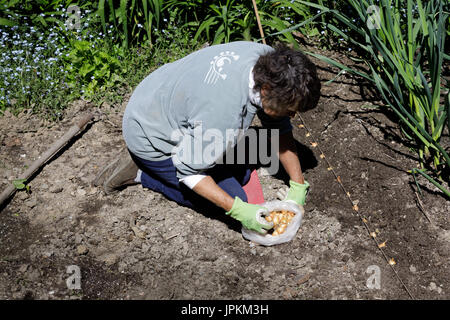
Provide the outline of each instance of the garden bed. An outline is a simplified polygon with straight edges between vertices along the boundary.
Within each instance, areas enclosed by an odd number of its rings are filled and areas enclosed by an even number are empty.
[[[242,238],[239,224],[223,214],[204,215],[180,206],[158,194],[138,186],[132,186],[115,195],[106,196],[89,184],[99,170],[125,145],[121,136],[121,120],[128,98],[120,105],[98,107],[80,99],[66,110],[63,122],[49,124],[32,115],[23,113],[17,118],[8,113],[0,118],[0,186],[1,190],[29,164],[86,112],[98,111],[97,121],[39,172],[30,184],[31,194],[20,191],[0,214],[0,299],[325,299],[432,299],[450,299],[449,259],[450,253],[450,203],[428,180],[417,177],[424,196],[418,196],[413,177],[406,172],[417,165],[416,155],[407,148],[391,115],[380,108],[360,81],[344,74],[330,84],[324,83],[336,76],[337,71],[316,60],[323,83],[322,96],[318,107],[293,120],[295,138],[302,144],[301,161],[306,178],[311,185],[302,225],[294,241],[273,247],[255,246]],[[265,175],[259,170],[266,200],[275,199],[277,190],[285,184],[279,179]],[[78,265],[81,271],[81,289],[68,289],[66,282],[69,265]],[[379,267],[380,288],[368,288],[367,281]],[[345,187],[345,192],[329,169],[329,163]],[[320,52],[337,59],[343,59],[338,53]],[[386,258],[395,260],[396,265],[389,265]],[[376,245],[386,242],[382,252]],[[346,191],[354,202],[350,203]]]

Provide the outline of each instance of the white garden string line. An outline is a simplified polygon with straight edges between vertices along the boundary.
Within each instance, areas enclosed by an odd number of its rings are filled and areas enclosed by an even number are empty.
[[[386,245],[386,241],[379,243],[377,239],[377,233],[372,231],[371,230],[368,224],[368,220],[359,212],[359,209],[352,199],[350,194],[343,185],[341,177],[337,175],[334,169],[331,165],[314,137],[309,129],[305,124],[305,122],[299,113],[298,115],[302,123],[303,124],[298,125],[299,128],[305,128],[307,132],[305,137],[311,137],[313,142],[309,142],[313,148],[317,148],[320,152],[320,158],[325,160],[328,166],[327,170],[333,173],[337,181],[346,195],[352,206],[352,209],[361,220],[370,237],[372,238],[375,243],[385,259],[404,288],[407,292],[411,299],[416,300],[399,276],[394,266],[396,263],[393,258],[389,259],[385,253],[383,249]]]

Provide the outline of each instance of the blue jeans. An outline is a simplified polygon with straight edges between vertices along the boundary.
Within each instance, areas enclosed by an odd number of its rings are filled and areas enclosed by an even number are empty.
[[[133,159],[142,172],[141,179],[141,184],[145,187],[162,194],[169,199],[174,201],[181,205],[195,209],[218,208],[209,201],[202,197],[182,183],[180,183],[176,175],[176,168],[173,163],[171,158],[160,161],[151,161],[140,158],[130,152]],[[245,192],[242,187],[249,182],[251,173],[251,169],[244,165],[230,165],[218,164],[204,173],[213,178],[217,185],[230,195],[233,198],[238,197],[243,201],[247,202],[247,197]]]

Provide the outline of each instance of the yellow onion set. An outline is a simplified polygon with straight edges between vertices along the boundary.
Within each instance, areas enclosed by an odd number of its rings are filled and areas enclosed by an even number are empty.
[[[285,232],[286,229],[288,225],[291,221],[295,215],[295,213],[285,210],[273,210],[275,211],[271,211],[269,215],[265,217],[266,221],[271,222],[273,222],[273,229],[269,230],[269,234],[273,236],[277,236]]]

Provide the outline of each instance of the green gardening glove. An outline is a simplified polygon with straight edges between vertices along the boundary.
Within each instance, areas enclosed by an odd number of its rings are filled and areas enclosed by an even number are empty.
[[[302,205],[302,207],[305,203],[305,200],[308,189],[310,186],[309,184],[305,179],[304,184],[300,184],[291,180],[289,182],[290,187],[288,191],[280,190],[277,194],[280,199],[284,201],[292,202],[298,205]]]
[[[268,209],[261,206],[247,203],[243,201],[238,197],[235,197],[233,205],[230,211],[226,212],[226,214],[241,222],[243,226],[247,229],[255,231],[263,234],[273,227],[273,223],[267,222],[262,216],[270,214],[269,213]]]

